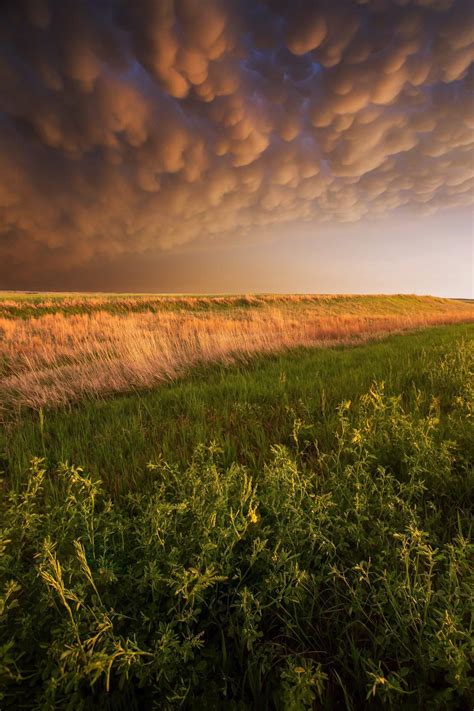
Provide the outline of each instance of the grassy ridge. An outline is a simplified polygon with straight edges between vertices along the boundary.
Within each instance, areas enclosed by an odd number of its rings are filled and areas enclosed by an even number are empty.
[[[458,326],[432,330],[347,350],[303,350],[254,361],[252,366],[202,369],[176,384],[150,392],[33,416],[5,432],[3,444],[6,487],[0,503],[0,690],[2,708],[139,709],[143,708],[236,709],[465,709],[473,692],[470,674],[472,559],[474,371],[473,326]],[[34,453],[44,455],[26,471],[24,462]],[[86,466],[84,470],[58,462],[66,458]]]
[[[66,315],[90,314],[102,311],[113,314],[148,313],[157,313],[165,311],[182,311],[194,313],[213,311],[230,311],[243,309],[272,307],[295,308],[305,306],[315,309],[323,315],[332,314],[356,314],[365,313],[373,315],[399,314],[429,312],[434,310],[460,308],[466,305],[466,301],[427,296],[405,295],[286,295],[270,294],[240,296],[224,295],[206,296],[176,295],[98,294],[29,294],[0,292],[0,318],[29,318],[58,313]]]

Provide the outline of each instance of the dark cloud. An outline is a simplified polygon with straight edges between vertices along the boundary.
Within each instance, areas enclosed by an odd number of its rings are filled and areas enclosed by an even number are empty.
[[[38,273],[43,267],[64,269],[93,259],[158,248],[169,249],[205,238],[216,242],[257,239],[282,224],[346,222],[384,214],[399,208],[424,213],[469,204],[473,198],[473,104],[474,17],[469,0],[159,0],[4,0],[0,8],[0,272]]]

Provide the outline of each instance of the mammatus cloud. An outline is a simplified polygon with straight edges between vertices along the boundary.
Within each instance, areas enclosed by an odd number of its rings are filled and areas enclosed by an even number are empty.
[[[91,257],[174,247],[202,239],[255,239],[282,224],[345,222],[388,213],[400,207],[426,214],[445,207],[469,205],[473,200],[473,105],[474,13],[468,0],[121,0],[5,0],[0,7],[0,270],[37,271],[44,266],[60,269],[87,262]]]

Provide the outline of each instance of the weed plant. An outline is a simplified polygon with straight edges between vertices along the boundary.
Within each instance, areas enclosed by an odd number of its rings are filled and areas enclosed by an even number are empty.
[[[331,432],[319,437],[318,423],[288,408],[289,439],[266,448],[264,463],[251,467],[238,460],[228,463],[221,441],[197,444],[185,464],[156,457],[147,467],[147,485],[114,495],[97,476],[70,464],[54,465],[43,457],[32,460],[27,476],[6,480],[0,506],[0,683],[2,708],[75,709],[285,709],[467,709],[472,701],[472,495],[473,487],[474,349],[471,341],[452,340],[451,345],[424,356],[424,369],[410,394],[389,392],[379,380],[356,398],[343,399],[331,409]]]

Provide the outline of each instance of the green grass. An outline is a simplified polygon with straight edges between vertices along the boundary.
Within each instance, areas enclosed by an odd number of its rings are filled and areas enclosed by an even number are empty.
[[[66,461],[80,464],[102,479],[112,493],[125,491],[136,485],[142,485],[148,462],[160,457],[171,463],[186,465],[198,444],[218,441],[223,450],[226,466],[237,460],[255,472],[261,468],[273,443],[290,444],[294,419],[298,418],[310,423],[313,434],[329,449],[339,402],[356,399],[370,388],[372,381],[384,382],[387,394],[402,393],[408,408],[416,395],[416,387],[425,387],[428,367],[438,351],[450,346],[454,340],[473,338],[474,324],[435,328],[408,335],[390,337],[381,342],[351,348],[323,349],[301,349],[273,356],[258,357],[239,366],[196,368],[188,377],[153,390],[98,401],[94,400],[63,410],[32,413],[5,429],[0,439],[0,452],[4,467],[12,481],[19,481],[32,456],[41,454],[53,465]],[[443,397],[449,400],[449,391]]]
[[[181,381],[153,390],[24,417],[7,425],[1,438],[5,486],[0,506],[0,690],[1,708],[212,709],[466,709],[472,698],[472,529],[474,470],[474,325],[434,328],[350,349],[300,350],[231,367],[200,368]]]

